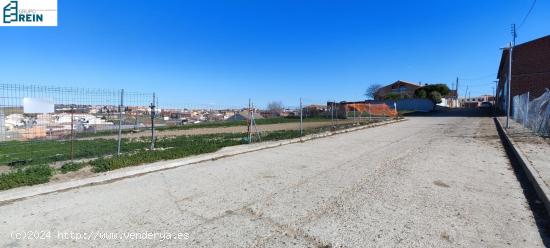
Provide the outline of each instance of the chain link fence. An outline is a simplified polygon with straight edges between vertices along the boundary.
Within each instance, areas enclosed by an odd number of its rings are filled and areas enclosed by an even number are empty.
[[[209,104],[200,105],[182,104],[165,104],[153,93],[133,92],[122,89],[115,90],[8,84],[0,84],[0,190],[46,182],[53,176],[86,169],[90,172],[103,172],[124,167],[178,158],[215,151],[224,147],[255,142],[297,138],[305,135],[337,130],[370,123],[395,117],[395,111],[385,104],[361,102],[350,103],[316,99],[300,98],[291,103],[273,102],[267,106],[259,106],[251,99],[243,99],[242,105],[228,106]]]
[[[89,168],[91,172],[103,172],[124,167],[212,152],[225,147],[255,142],[294,138],[310,134],[346,128],[396,118],[399,105],[373,101],[344,102],[331,100],[300,98],[291,103],[258,107],[253,100],[245,99],[240,106],[163,104],[154,93],[133,92],[124,90],[87,89],[79,88],[7,84],[0,84],[0,190],[46,182],[54,175]],[[528,94],[514,97],[513,118],[539,134],[549,135],[550,94],[548,90],[542,96],[530,101]]]
[[[30,85],[0,84],[0,164],[13,166],[20,165],[52,163],[104,156],[120,153],[125,144],[120,137],[121,133],[133,132],[151,128],[151,110],[148,106],[152,101],[153,94],[140,93],[121,90],[89,89]]]
[[[530,96],[529,92],[519,95],[513,97],[513,101],[512,118],[516,121],[537,134],[543,136],[549,136],[550,132],[550,92],[547,88],[545,92],[541,96],[530,101]]]

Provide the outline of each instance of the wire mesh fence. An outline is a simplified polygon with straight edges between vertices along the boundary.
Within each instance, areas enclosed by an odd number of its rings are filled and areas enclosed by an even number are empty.
[[[152,94],[136,93],[125,93],[121,90],[89,89],[30,85],[0,84],[0,164],[14,165],[39,164],[49,163],[108,155],[118,153],[124,144],[118,134],[139,128],[143,129],[147,128],[148,124],[143,117],[151,114],[146,106],[152,99]],[[134,115],[136,120],[127,117]],[[123,105],[125,98],[127,105]]]
[[[546,89],[545,93],[538,97],[530,101],[530,96],[529,92],[519,95],[513,97],[513,101],[512,118],[516,121],[520,123],[525,127],[531,130],[537,134],[543,136],[549,136],[550,132],[550,91]]]
[[[90,89],[63,87],[5,84],[0,84],[0,190],[18,186],[34,184],[36,180],[19,180],[21,173],[46,172],[39,177],[46,181],[54,173],[76,171],[86,167],[95,173],[162,160],[173,159],[213,151],[228,146],[264,141],[297,138],[306,135],[346,128],[391,118],[397,113],[385,104],[362,102],[351,103],[317,99],[299,98],[290,103],[273,102],[267,106],[258,106],[253,99],[243,99],[242,104],[231,106],[208,104],[176,104],[163,104],[161,100],[175,100],[160,98],[153,93],[134,92],[125,90]]]
[[[173,159],[215,151],[224,147],[257,142],[296,138],[308,135],[366,124],[395,116],[395,110],[386,105],[363,102],[351,103],[302,98],[286,105],[280,102],[260,107],[250,98],[235,106],[209,105],[164,105],[154,93],[133,92],[124,90],[88,89],[64,87],[0,84],[0,190],[46,182],[54,175],[85,169],[95,173],[164,160]],[[70,175],[80,177],[78,173]]]

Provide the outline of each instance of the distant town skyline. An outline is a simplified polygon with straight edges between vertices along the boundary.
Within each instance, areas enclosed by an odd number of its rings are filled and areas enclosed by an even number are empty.
[[[453,89],[456,77],[460,77],[459,94],[463,98],[467,86],[472,96],[492,94],[502,48],[510,41],[510,24],[515,23],[519,26],[517,44],[548,35],[550,1],[539,1],[527,20],[521,25],[532,1],[409,1],[379,2],[353,1],[339,2],[317,1],[203,1],[197,2],[168,0],[152,7],[151,1],[100,1],[58,1],[58,27],[0,27],[4,59],[1,83],[30,84],[117,89],[157,93],[160,104],[169,107],[188,108],[207,107],[217,108],[245,106],[250,98],[261,108],[271,101],[280,101],[287,106],[298,106],[300,97],[308,104],[347,100],[351,101],[365,99],[363,94],[370,84],[387,84],[400,80],[416,83],[446,83]]]

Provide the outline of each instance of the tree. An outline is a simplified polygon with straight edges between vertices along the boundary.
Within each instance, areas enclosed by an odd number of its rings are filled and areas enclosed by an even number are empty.
[[[442,96],[440,92],[436,91],[431,91],[429,95],[429,99],[435,104],[441,103],[442,101]]]
[[[433,103],[435,109],[435,105],[441,103],[442,101],[442,97],[447,96],[450,92],[450,90],[446,84],[435,84],[431,85],[427,85],[422,87],[415,90],[415,96],[419,98],[423,98],[431,100]]]
[[[402,96],[400,94],[396,93],[388,93],[384,98],[384,100],[392,100],[396,101],[402,98]]]
[[[371,84],[367,89],[364,95],[368,98],[373,99],[375,99],[377,91],[381,88],[382,88],[382,85],[380,84]]]
[[[415,91],[415,95],[419,98],[427,98],[428,96],[428,94],[425,89],[422,89]]]
[[[445,96],[447,96],[450,92],[450,90],[446,84],[434,84],[430,85],[427,85],[422,87],[415,90],[415,95],[421,98],[427,98],[431,92],[435,91],[439,92],[442,97]],[[421,92],[424,91],[424,93]]]
[[[278,101],[271,101],[273,102],[269,102],[267,108],[268,112],[271,113],[272,116],[279,116],[283,111],[283,106],[282,102]]]

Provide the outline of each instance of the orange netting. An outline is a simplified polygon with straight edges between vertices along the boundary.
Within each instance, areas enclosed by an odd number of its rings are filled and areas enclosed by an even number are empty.
[[[372,104],[360,103],[356,103],[354,104],[346,104],[346,109],[348,112],[352,111],[365,112],[369,113],[374,116],[397,116],[397,112],[393,109],[389,108],[386,104]]]

